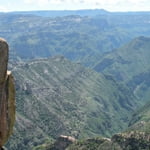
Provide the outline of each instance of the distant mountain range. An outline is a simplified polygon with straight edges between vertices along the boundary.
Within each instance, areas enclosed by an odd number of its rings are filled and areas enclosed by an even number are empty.
[[[149,12],[145,13],[133,13],[132,15],[127,13],[110,13],[92,16],[88,16],[70,15],[62,17],[55,17],[53,18],[49,17],[45,17],[34,15],[21,14],[18,12],[17,14],[11,13],[4,13],[0,14],[0,32],[1,36],[7,39],[10,46],[10,59],[19,61],[20,59],[29,60],[27,59],[45,58],[56,55],[63,55],[67,58],[76,62],[79,62],[87,66],[93,67],[101,58],[104,53],[109,52],[115,49],[128,42],[132,39],[138,36],[150,36],[149,23],[150,17]]]
[[[22,150],[35,149],[45,145],[51,146],[61,134],[73,136],[78,139],[77,143],[73,143],[67,150],[75,149],[80,150],[90,148],[95,150],[95,147],[109,149],[113,146],[118,150],[127,150],[127,145],[133,149],[143,148],[141,144],[145,139],[147,148],[150,141],[147,140],[149,136],[149,115],[150,79],[149,81],[150,71],[150,50],[149,52],[150,44],[150,12],[120,13],[119,12],[113,13],[102,10],[82,10],[80,11],[40,11],[22,12],[0,13],[0,32],[1,36],[7,39],[10,46],[10,60],[9,67],[15,76],[16,90],[17,113],[14,134],[6,145],[7,148],[13,150]],[[111,139],[101,138],[98,136],[103,136]]]
[[[43,10],[37,11],[39,10],[35,11],[17,11],[5,13],[0,13],[1,14],[13,14],[17,15],[15,14],[30,15],[34,15],[44,17],[62,17],[71,15],[75,15],[84,16],[82,17],[86,16],[90,16],[107,15],[127,15],[125,14],[132,15],[136,15],[134,14],[142,15],[140,14],[145,15],[146,13],[146,15],[150,14],[150,11],[144,12],[145,11],[141,12],[140,11],[134,12],[110,12],[106,10],[102,9],[84,9],[82,10]]]
[[[59,10],[55,10],[51,11],[53,10],[41,11],[19,11],[9,13],[11,14],[17,14],[30,15],[34,15],[44,17],[62,17],[72,15],[87,16],[93,16],[105,14],[108,14],[109,12],[103,9],[96,9],[90,10],[92,9],[89,9],[85,10],[61,10],[61,11]]]

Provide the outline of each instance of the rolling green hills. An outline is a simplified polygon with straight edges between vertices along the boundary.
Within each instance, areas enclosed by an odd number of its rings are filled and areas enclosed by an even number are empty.
[[[14,134],[8,144],[8,148],[12,150],[28,149],[52,138],[55,138],[62,134],[75,136],[76,138],[93,137],[100,135],[109,137],[109,136],[126,128],[130,117],[130,115],[137,106],[137,100],[127,88],[113,80],[112,77],[99,74],[94,71],[85,68],[79,64],[73,63],[61,56],[60,56],[49,59],[41,59],[17,65],[12,70],[15,77],[17,96],[17,119]]]

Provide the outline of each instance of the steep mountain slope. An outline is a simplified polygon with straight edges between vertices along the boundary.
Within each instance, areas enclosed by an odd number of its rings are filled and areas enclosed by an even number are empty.
[[[134,39],[129,43],[120,48],[113,52],[111,52],[105,56],[104,57],[95,67],[95,71],[102,72],[106,74],[111,74],[116,80],[125,82],[132,90],[135,95],[141,99],[145,101],[149,100],[150,92],[149,76],[150,72],[150,58],[149,60],[150,53],[150,49],[149,51],[150,45],[150,38],[142,36]]]
[[[130,127],[129,130],[136,130],[148,133],[150,134],[150,102],[149,102],[146,104],[140,109],[135,113],[134,114],[132,117],[131,122],[130,120],[129,127]]]
[[[150,148],[150,135],[146,133],[136,132],[132,132],[128,133],[124,133],[115,135],[110,139],[97,138],[89,139],[81,141],[75,142],[77,143],[72,144],[67,148],[64,150],[114,150],[112,149],[117,150],[149,150]],[[45,149],[40,148],[38,149],[34,149],[37,150],[52,150],[51,148]]]
[[[61,138],[56,139],[56,141],[54,142],[48,142],[39,146],[33,148],[33,150],[51,150],[59,148],[61,150],[113,150],[111,149],[120,150],[149,150],[150,148],[150,103],[149,101],[146,105],[134,113],[129,124],[129,127],[125,132],[113,135],[111,139],[99,137],[95,138],[93,138],[78,140],[72,143],[70,142],[69,144],[69,140],[63,140],[62,142]],[[64,149],[62,144],[64,144],[64,146],[67,146]],[[65,141],[67,144],[65,145]],[[57,142],[57,146],[56,144]]]
[[[122,85],[118,84],[109,76],[104,76],[93,71],[85,68],[78,64],[72,63],[63,57],[60,56],[49,59],[42,59],[19,65],[14,67],[13,72],[16,79],[17,101],[17,121],[14,134],[8,144],[8,148],[12,150],[30,149],[32,147],[44,142],[50,137],[54,138],[62,134],[75,136],[76,138],[91,137],[101,135],[109,136],[125,128],[128,123],[129,118],[128,117],[137,106],[135,97],[132,94],[127,88]]]
[[[106,138],[99,138],[101,137],[85,139],[80,140],[76,140],[74,141],[68,138],[68,139],[60,137],[54,142],[48,142],[44,144],[34,147],[33,150],[149,150],[150,148],[150,135],[148,132],[130,131],[131,132],[127,132],[116,134],[110,139]]]
[[[138,75],[139,73],[147,71],[150,67],[149,65],[150,61],[149,57],[150,55],[149,46],[150,48],[150,38],[144,37],[139,37],[134,39],[129,43],[117,50],[108,54],[95,66],[95,70],[100,72],[104,72],[106,73],[108,72],[114,75],[117,80],[123,80],[128,81],[134,76]]]
[[[148,70],[141,73],[133,77],[127,84],[127,86],[131,87],[131,89],[134,93],[134,95],[135,95],[141,99],[141,100],[145,101],[149,101],[150,95],[150,77],[149,79],[150,75],[150,69],[148,69]]]
[[[42,17],[33,15],[34,13],[29,15],[25,14],[19,14],[19,11],[18,14],[12,13],[8,13],[0,14],[0,32],[3,37],[7,39],[10,45],[10,53],[11,51],[10,59],[13,60],[27,59],[40,58],[52,56],[60,54],[63,55],[69,59],[74,61],[79,62],[87,66],[93,66],[100,58],[104,52],[109,52],[125,43],[133,38],[141,35],[150,36],[149,22],[150,18],[149,12],[145,13],[136,13],[131,15],[127,13],[103,13],[98,16],[88,16],[90,15],[84,17],[71,15],[69,16],[52,18],[48,17]]]

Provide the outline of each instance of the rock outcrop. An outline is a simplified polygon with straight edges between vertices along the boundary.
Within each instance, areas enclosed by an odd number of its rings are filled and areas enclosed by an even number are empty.
[[[58,138],[53,145],[49,150],[65,150],[68,146],[72,144],[76,141],[75,138],[74,138],[70,136],[66,136],[62,135],[59,137]]]
[[[82,140],[75,142],[65,149],[66,150],[150,150],[150,135],[148,133],[135,131],[130,131],[132,132],[128,132],[117,134],[115,134],[111,139],[103,138],[95,138]]]
[[[2,147],[7,141],[12,132],[15,119],[15,92],[14,81],[13,76],[12,76],[10,71],[7,71],[8,57],[8,46],[7,42],[4,39],[0,39],[0,149],[2,149]]]
[[[130,132],[117,134],[112,137],[112,142],[115,143],[121,147],[121,150],[150,150],[150,135],[149,133],[134,131],[132,131]]]

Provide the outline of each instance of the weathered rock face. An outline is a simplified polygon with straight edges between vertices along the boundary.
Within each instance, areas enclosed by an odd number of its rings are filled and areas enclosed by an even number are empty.
[[[61,135],[56,141],[54,144],[49,150],[64,150],[70,145],[75,142],[75,138],[71,137],[72,136],[67,136]]]
[[[121,147],[121,150],[139,150],[137,149],[142,150],[150,150],[150,135],[149,133],[134,131],[133,131],[126,133],[122,133],[114,135],[112,138],[112,142],[115,143]]]
[[[0,40],[0,83],[2,86],[2,82],[3,84],[6,78],[7,69],[8,57],[8,45],[5,40],[1,39]]]
[[[150,150],[150,134],[145,132],[133,131],[129,132],[128,132],[116,134],[110,139],[106,138],[97,138],[87,139],[75,142],[65,149],[63,150]],[[51,150],[55,150],[57,149],[53,149]],[[49,150],[48,148],[47,150]]]
[[[8,45],[6,41],[2,39],[0,39],[0,148],[5,144],[12,132],[13,127],[15,119],[15,90],[13,76],[12,76],[10,71],[7,71],[8,57]]]

